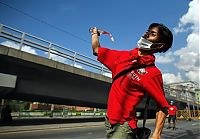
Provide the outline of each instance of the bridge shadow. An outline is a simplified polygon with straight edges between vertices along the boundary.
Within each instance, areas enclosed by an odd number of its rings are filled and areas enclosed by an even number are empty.
[[[106,120],[103,118],[105,117],[97,117],[93,118],[42,118],[26,119],[15,119],[9,122],[6,122],[0,121],[0,126],[20,126],[33,125],[37,125],[54,124],[59,124],[72,123],[76,123],[93,122],[98,122]]]

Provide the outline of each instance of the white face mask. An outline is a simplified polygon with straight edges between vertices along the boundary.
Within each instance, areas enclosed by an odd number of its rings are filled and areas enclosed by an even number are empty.
[[[149,50],[151,50],[151,47],[153,43],[149,41],[142,37],[138,40],[137,44],[140,49]]]

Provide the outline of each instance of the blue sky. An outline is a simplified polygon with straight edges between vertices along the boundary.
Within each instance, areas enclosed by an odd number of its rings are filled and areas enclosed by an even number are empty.
[[[115,41],[114,43],[111,42],[108,36],[104,35],[100,37],[101,45],[112,49],[125,50],[129,50],[136,47],[136,43],[140,37],[146,30],[149,24],[153,22],[157,22],[162,23],[169,27],[174,32],[174,40],[173,47],[165,54],[158,54],[157,57],[158,58],[157,65],[163,73],[165,82],[171,83],[173,82],[191,80],[199,82],[199,39],[198,35],[199,25],[199,0],[167,0],[138,0],[136,1],[130,0],[64,0],[0,0],[0,7],[1,11],[0,18],[0,23],[17,29],[44,39],[78,52],[95,59],[96,58],[92,55],[91,46],[91,38],[88,29],[95,26],[111,32],[114,37]],[[188,55],[188,51],[193,53],[189,54]],[[185,67],[186,64],[190,65]],[[195,42],[189,40],[195,40]]]

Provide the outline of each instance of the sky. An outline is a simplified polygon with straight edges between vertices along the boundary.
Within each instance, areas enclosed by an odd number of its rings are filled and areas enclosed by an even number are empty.
[[[105,35],[100,36],[100,42],[102,46],[112,49],[121,50],[130,50],[136,47],[137,42],[151,23],[155,22],[162,23],[168,27],[173,32],[174,40],[172,48],[165,53],[156,54],[156,64],[163,74],[163,79],[166,84],[188,81],[194,81],[199,83],[200,79],[199,72],[200,68],[199,67],[200,60],[199,53],[199,0],[150,0],[152,1],[146,0],[94,0],[0,0],[0,7],[1,11],[0,16],[0,23],[49,41],[95,59],[97,58],[92,55],[91,44],[91,36],[88,31],[90,27],[97,27],[112,33],[115,41],[111,42],[109,37]],[[14,47],[14,43],[3,40],[0,43],[6,45]],[[27,46],[23,48],[26,51],[37,54],[35,50]],[[61,61],[63,59],[56,59]]]

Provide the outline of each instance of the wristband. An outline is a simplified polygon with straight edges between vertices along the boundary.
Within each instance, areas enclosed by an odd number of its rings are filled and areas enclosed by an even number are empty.
[[[91,33],[91,35],[98,34],[96,35],[100,36],[100,33],[98,32],[96,33]]]
[[[91,33],[91,35],[97,34],[99,33]]]

